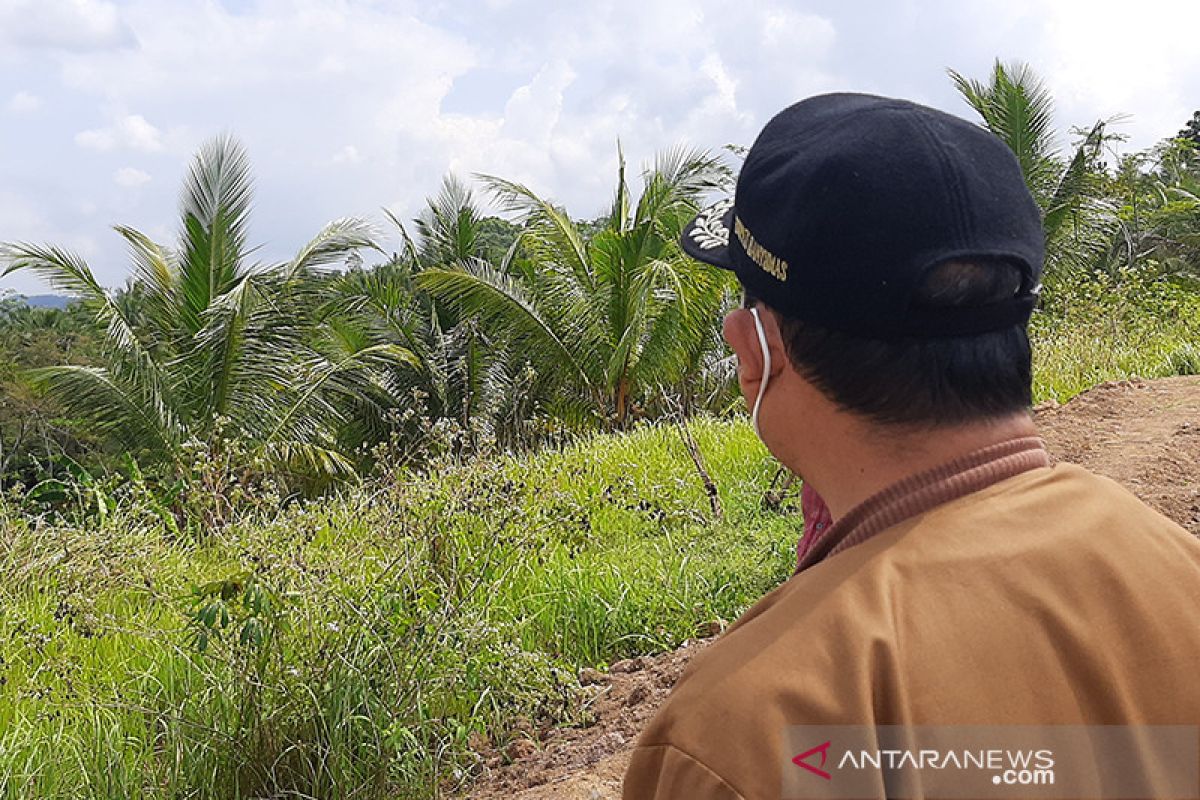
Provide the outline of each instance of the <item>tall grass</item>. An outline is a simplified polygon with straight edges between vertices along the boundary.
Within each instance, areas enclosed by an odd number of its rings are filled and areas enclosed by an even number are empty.
[[[1200,374],[1200,286],[1151,279],[1130,271],[1112,278],[1079,278],[1053,296],[1047,309],[1034,315],[1030,330],[1034,348],[1034,395],[1037,402],[1051,400],[1061,402],[1103,381],[1162,377],[1184,374]]]
[[[720,487],[726,519],[715,522],[689,456],[671,427],[646,427],[621,437],[599,436],[526,460],[513,458],[446,466],[436,473],[395,475],[334,499],[247,518],[202,542],[172,539],[152,510],[125,496],[103,521],[69,524],[21,518],[5,505],[0,533],[0,571],[13,577],[0,590],[0,797],[427,797],[468,780],[479,763],[467,740],[503,745],[538,721],[576,722],[586,717],[577,669],[675,645],[714,618],[731,619],[788,573],[798,520],[757,506],[775,468],[745,424],[699,420],[691,425]]]

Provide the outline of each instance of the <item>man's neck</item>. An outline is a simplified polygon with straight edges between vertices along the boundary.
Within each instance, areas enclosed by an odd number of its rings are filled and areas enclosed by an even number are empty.
[[[936,429],[918,433],[895,434],[846,417],[836,421],[846,428],[833,440],[838,442],[837,451],[819,447],[808,451],[814,454],[799,470],[825,500],[835,521],[861,502],[904,478],[942,465],[976,450],[1018,438],[1038,435],[1029,414],[1018,413],[986,422]],[[825,427],[826,435],[834,433]]]

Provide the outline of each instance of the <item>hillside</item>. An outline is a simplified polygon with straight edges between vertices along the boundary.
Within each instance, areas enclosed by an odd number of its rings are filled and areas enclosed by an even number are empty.
[[[72,299],[68,296],[48,294],[41,294],[29,296],[21,296],[28,306],[37,308],[40,307],[61,309],[65,309]]]

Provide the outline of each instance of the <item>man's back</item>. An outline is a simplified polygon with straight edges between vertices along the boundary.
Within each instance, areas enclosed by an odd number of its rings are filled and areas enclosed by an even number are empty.
[[[995,781],[944,787],[945,765],[844,771],[823,771],[832,738],[808,742],[796,726],[855,726],[893,755],[892,737],[934,759],[924,737],[961,737],[970,725],[1015,737],[1018,725],[1039,726],[1044,737],[1078,732],[1058,794],[1096,797],[1130,775],[1145,780],[1119,796],[1161,796],[1163,786],[1196,796],[1197,776],[1165,774],[1163,765],[1197,766],[1200,687],[1194,675],[1200,659],[1200,543],[1115,484],[1071,465],[1051,466],[1032,421],[1032,350],[1027,323],[1042,294],[1046,239],[1041,208],[1030,193],[1020,161],[1001,139],[964,119],[905,100],[848,92],[809,97],[780,111],[763,127],[742,164],[733,197],[700,212],[679,239],[686,254],[734,273],[744,290],[743,307],[726,314],[722,331],[738,359],[738,380],[758,436],[780,462],[811,484],[829,506],[832,522],[800,555],[799,574],[752,609],[690,669],[640,741],[626,778],[626,798],[683,798],[813,796],[792,786],[799,769],[824,780],[865,776],[874,782],[853,796],[881,796],[919,780],[914,796],[983,796]],[[1181,732],[1180,741],[1159,742],[1158,733]],[[1176,724],[1165,732],[1139,723]],[[1112,732],[1133,738],[1113,744]]]
[[[789,725],[1195,724],[1200,718],[1200,630],[1195,616],[1200,604],[1200,542],[1111,481],[1068,463],[1027,471],[914,516],[805,570],[762,600],[695,662],[640,740],[626,780],[626,797],[779,797]]]

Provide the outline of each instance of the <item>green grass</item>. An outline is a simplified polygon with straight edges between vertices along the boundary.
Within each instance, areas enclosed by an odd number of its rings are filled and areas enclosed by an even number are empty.
[[[574,675],[580,667],[674,646],[713,618],[732,619],[789,572],[799,518],[761,512],[757,506],[775,468],[745,424],[698,420],[691,425],[719,487],[726,518],[714,522],[698,478],[674,427],[647,427],[624,436],[595,436],[557,452],[448,467],[435,474],[372,484],[338,498],[244,520],[201,544],[172,540],[133,495],[99,526],[34,523],[7,512],[0,535],[0,572],[18,577],[0,587],[0,797],[252,797],[284,792],[293,797],[424,797],[469,778],[475,761],[466,739],[482,733],[501,746],[535,719],[576,722],[586,714]],[[195,622],[209,606],[217,608],[210,628]],[[252,609],[246,598],[256,593],[267,600]]]
[[[1175,375],[1200,374],[1200,293],[1194,288],[1144,280],[1128,274],[1120,284],[1107,281],[1079,281],[1049,312],[1036,314],[1030,327],[1034,350],[1034,402],[1049,400],[1064,402],[1080,392],[1105,381],[1165,377]]]

